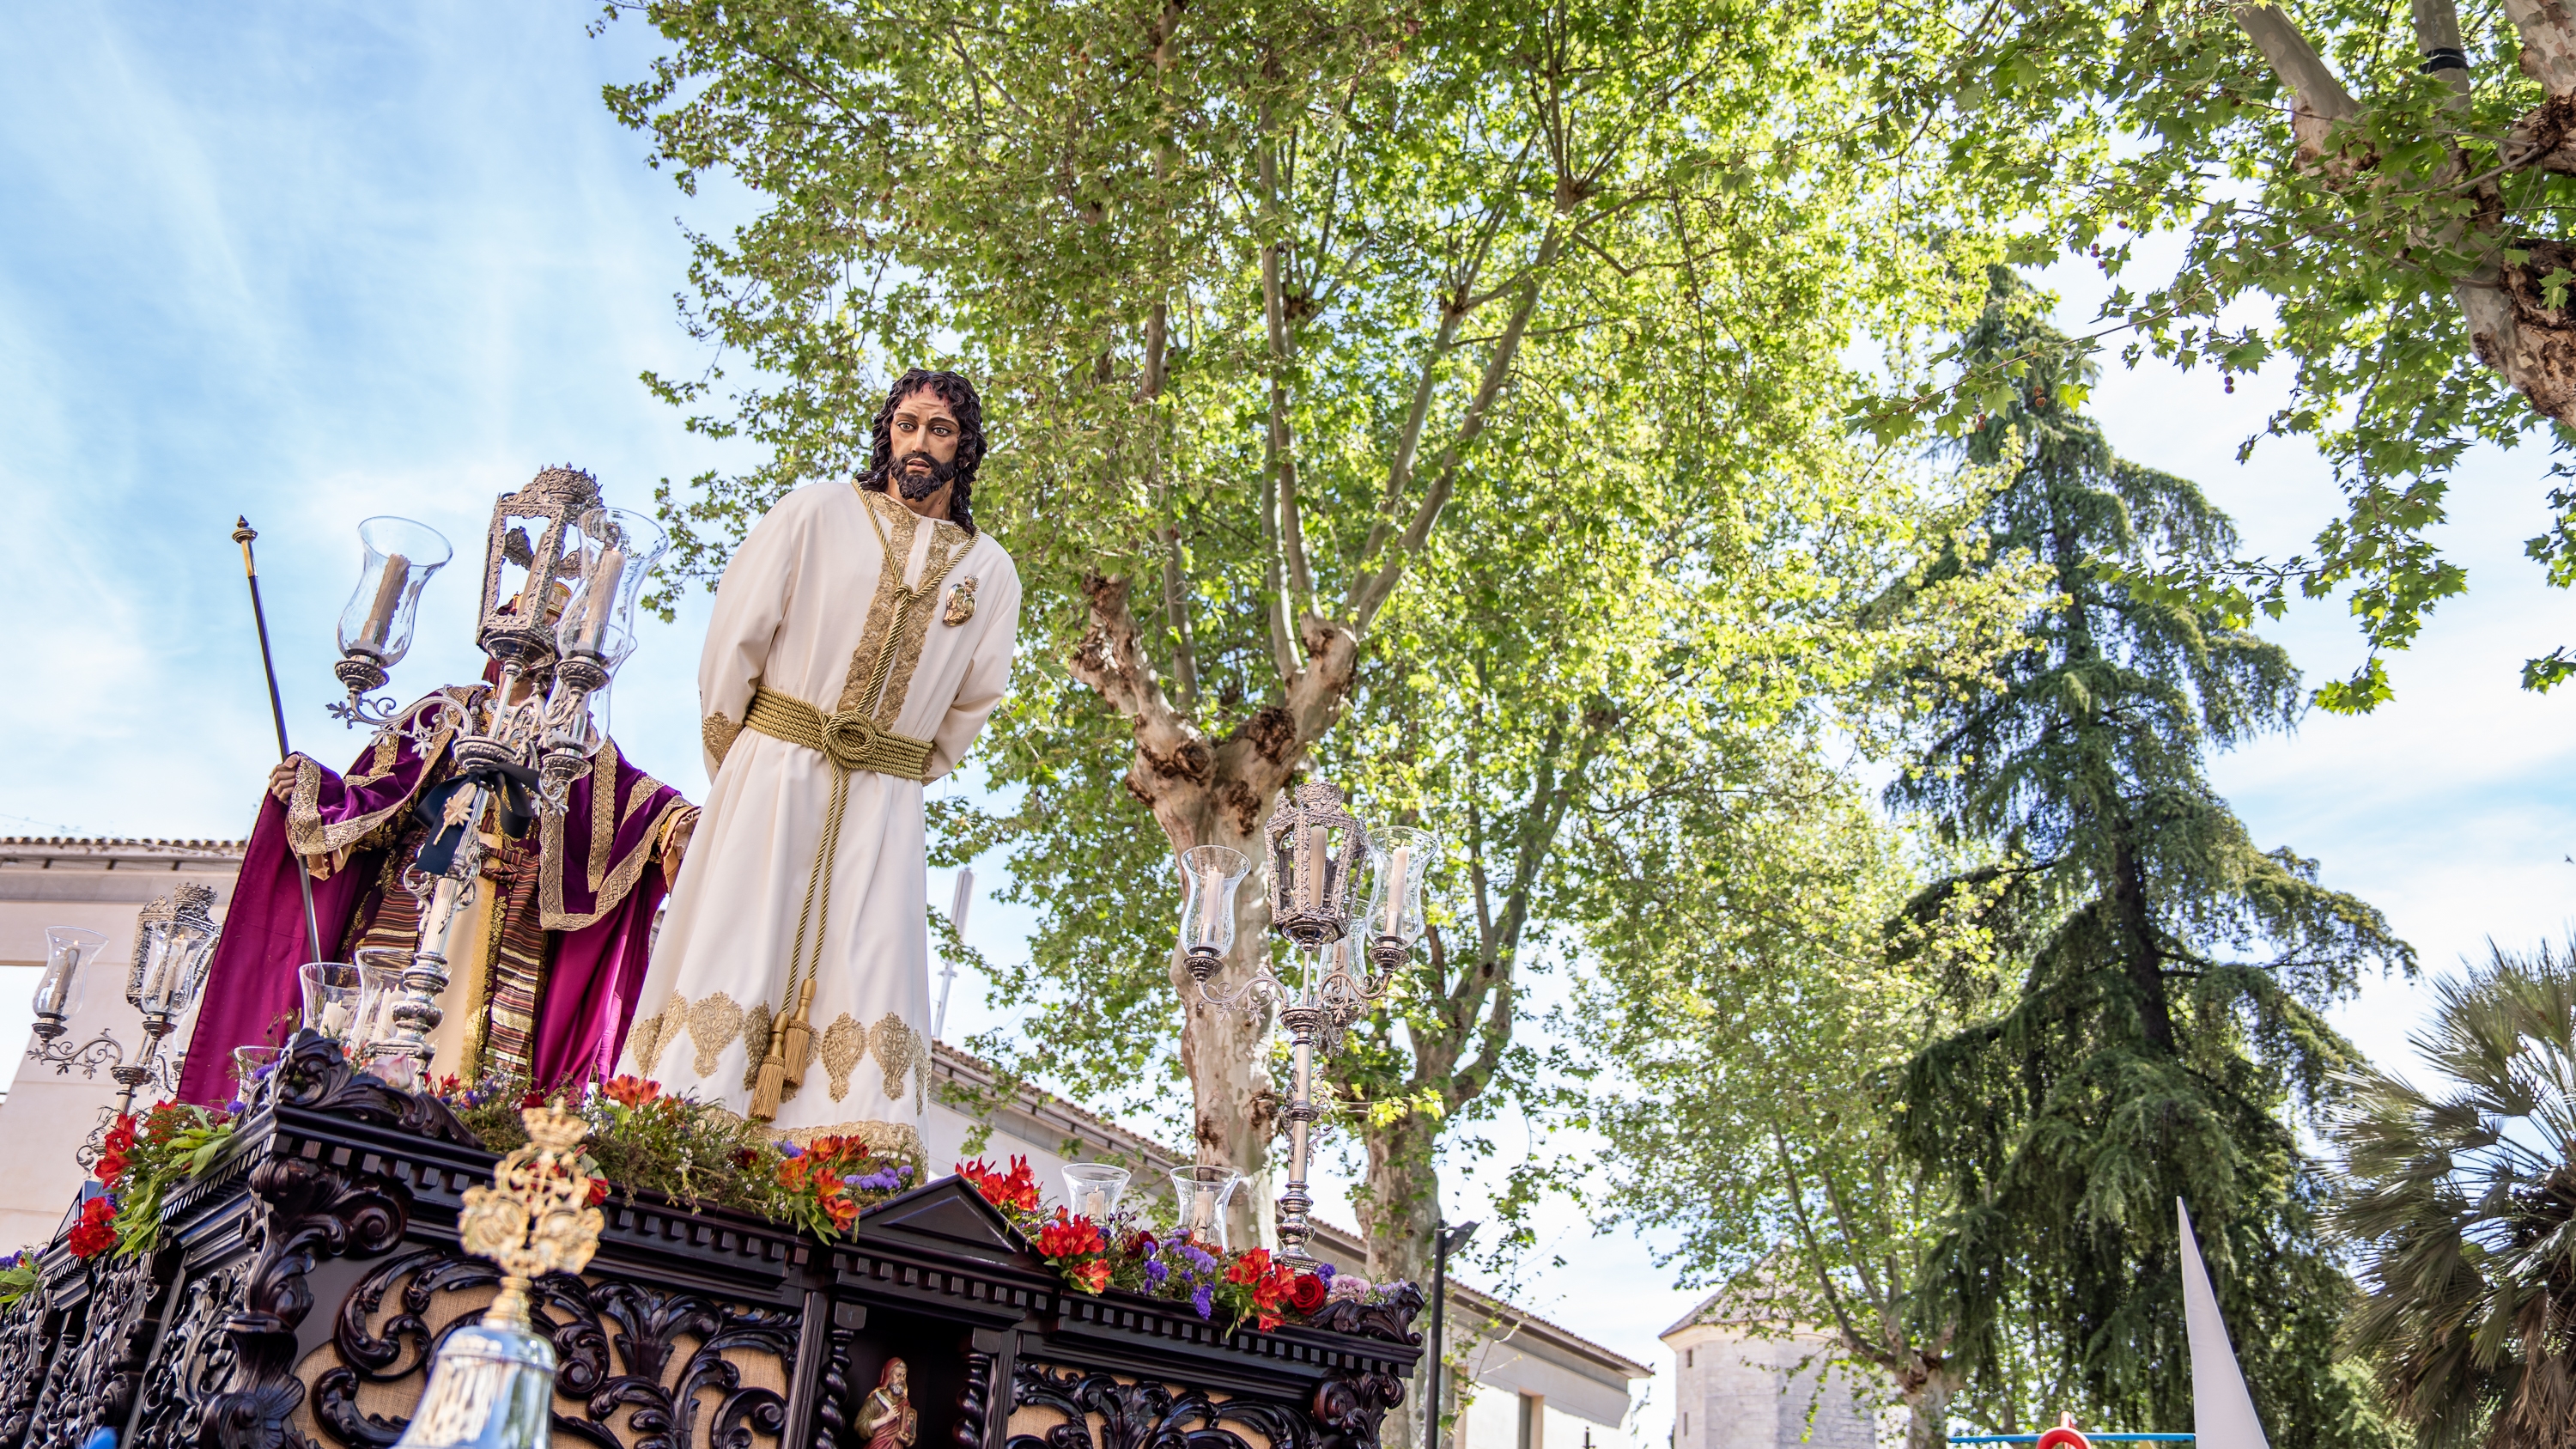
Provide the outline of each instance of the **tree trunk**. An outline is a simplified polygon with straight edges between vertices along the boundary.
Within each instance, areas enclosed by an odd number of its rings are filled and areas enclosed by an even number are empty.
[[[1283,698],[1260,709],[1228,735],[1214,741],[1168,699],[1145,652],[1129,603],[1129,579],[1093,577],[1085,581],[1090,626],[1070,661],[1070,672],[1132,722],[1136,743],[1125,785],[1153,814],[1175,855],[1203,844],[1225,845],[1257,863],[1263,858],[1262,831],[1275,801],[1310,747],[1339,717],[1351,691],[1358,643],[1351,631],[1312,615],[1301,621],[1306,660],[1284,684]],[[1195,1005],[1196,993],[1175,951],[1171,976],[1185,1004],[1179,1051],[1193,1091],[1195,1155],[1199,1163],[1233,1167],[1247,1178],[1228,1215],[1234,1242],[1272,1241],[1267,1155],[1282,1099],[1266,1068],[1267,1017],[1247,1020],[1237,1011]],[[1269,954],[1269,909],[1257,875],[1238,899],[1236,947],[1213,985],[1221,991],[1238,987]]]
[[[1948,1444],[1946,1432],[1947,1406],[1954,1390],[1946,1371],[1933,1370],[1924,1376],[1919,1385],[1904,1394],[1903,1400],[1908,1410],[1905,1449],[1941,1449]]]

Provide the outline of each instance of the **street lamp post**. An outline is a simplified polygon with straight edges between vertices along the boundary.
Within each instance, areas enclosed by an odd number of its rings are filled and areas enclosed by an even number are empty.
[[[1435,1248],[1431,1300],[1431,1321],[1427,1369],[1426,1419],[1423,1449],[1438,1449],[1441,1395],[1446,1374],[1444,1328],[1447,1259],[1452,1248],[1464,1245],[1480,1225],[1472,1220],[1455,1226],[1442,1222],[1435,1227]]]

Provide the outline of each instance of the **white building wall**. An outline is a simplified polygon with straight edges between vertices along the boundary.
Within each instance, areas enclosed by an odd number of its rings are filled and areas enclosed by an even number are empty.
[[[14,847],[0,851],[0,1053],[6,1053],[7,1100],[0,1104],[0,1154],[11,1166],[0,1178],[0,1253],[50,1241],[87,1177],[75,1154],[122,1090],[104,1069],[91,1076],[30,1060],[33,991],[47,957],[46,928],[69,925],[96,930],[107,938],[93,975],[85,971],[84,1001],[57,1045],[76,1050],[105,1032],[118,1043],[127,1062],[135,1059],[143,1038],[140,1016],[122,996],[140,910],[187,881],[215,889],[217,919],[229,904],[238,861],[223,854],[149,861],[126,857],[115,862]],[[168,1040],[172,1047],[185,1042],[193,1025],[193,1012]],[[159,1099],[149,1084],[137,1093],[142,1106]]]
[[[1785,1449],[1795,1445],[1817,1449],[1875,1449],[1883,1392],[1873,1378],[1829,1357],[1827,1340],[1820,1335],[1757,1336],[1733,1325],[1695,1325],[1665,1339],[1675,1350],[1676,1408],[1673,1449]]]

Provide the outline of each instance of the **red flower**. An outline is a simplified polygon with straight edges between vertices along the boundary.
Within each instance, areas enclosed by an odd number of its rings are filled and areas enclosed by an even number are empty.
[[[531,1090],[524,1095],[519,1104],[522,1109],[545,1106],[545,1099],[542,1093]]]
[[[836,1229],[846,1230],[858,1214],[858,1207],[846,1190],[825,1194],[820,1203]]]
[[[612,1100],[630,1108],[640,1107],[660,1096],[659,1083],[629,1075],[620,1075],[607,1080],[602,1087],[602,1092]]]
[[[1105,1251],[1106,1243],[1097,1225],[1088,1218],[1071,1216],[1065,1208],[1059,1206],[1053,1220],[1043,1225],[1036,1243],[1041,1255],[1053,1259],[1079,1258]]]
[[[1227,1269],[1226,1281],[1238,1284],[1260,1284],[1271,1275],[1270,1255],[1266,1248],[1253,1248],[1234,1259]]]
[[[1110,1265],[1104,1260],[1093,1259],[1073,1269],[1072,1277],[1089,1291],[1096,1294],[1103,1291],[1108,1285],[1111,1275]]]
[[[1257,1331],[1268,1332],[1277,1328],[1282,1320],[1276,1314],[1257,1314],[1255,1320]]]
[[[587,1205],[596,1206],[605,1201],[609,1194],[610,1188],[605,1179],[593,1176],[589,1180]]]
[[[118,1208],[111,1198],[101,1196],[92,1198],[84,1205],[80,1218],[69,1234],[67,1246],[73,1255],[84,1260],[94,1258],[114,1248],[119,1240],[112,1224]]]
[[[1299,1274],[1294,1279],[1288,1293],[1289,1304],[1300,1314],[1312,1314],[1322,1307],[1328,1297],[1328,1285],[1314,1274]]]
[[[113,1187],[125,1171],[135,1143],[136,1129],[135,1119],[129,1114],[121,1114],[114,1121],[105,1137],[95,1171],[102,1185]]]
[[[1033,1172],[1024,1155],[1015,1155],[1011,1160],[1011,1171],[1005,1176],[980,1158],[956,1165],[955,1172],[996,1207],[1034,1213],[1039,1209],[1039,1193]]]

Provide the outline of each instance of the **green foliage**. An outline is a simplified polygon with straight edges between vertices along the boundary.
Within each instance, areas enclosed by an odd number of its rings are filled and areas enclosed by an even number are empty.
[[[2012,261],[2084,255],[2114,281],[2096,338],[2120,338],[2121,355],[2241,375],[2287,368],[2291,397],[2266,423],[2264,435],[2313,441],[2337,471],[2346,511],[2320,528],[2312,552],[2280,561],[2212,555],[2163,578],[2241,626],[2257,607],[2278,616],[2291,590],[2319,599],[2343,592],[2373,657],[2319,694],[2327,708],[2361,712],[2388,696],[2381,651],[2407,647],[2432,609],[2468,583],[2429,535],[2446,518],[2447,475],[2475,442],[2512,448],[2539,431],[2556,449],[2566,435],[2480,358],[2455,288],[2494,285],[2493,266],[2533,265],[2536,304],[2564,292],[2564,268],[2531,260],[2541,239],[2562,237],[2576,179],[2508,160],[2499,147],[2544,94],[2516,63],[2522,46],[2505,7],[2472,8],[2463,25],[2469,70],[2426,73],[2408,8],[2358,0],[2312,0],[2289,8],[2363,112],[2311,151],[2293,134],[2293,101],[2227,4],[1963,0],[1937,7],[1953,22],[1949,44],[1915,49],[1863,41],[1876,67],[1880,113],[1857,148],[1892,165],[1936,165],[1994,215],[2018,217]],[[1951,437],[1973,432],[2027,360],[2002,352],[1969,358],[1955,386],[1923,379],[1866,413],[1885,438],[1927,425]],[[2560,587],[2570,580],[2569,496],[2553,490],[2551,529],[2528,546]],[[2135,279],[2137,237],[2176,235],[2182,252],[2173,275]],[[2535,660],[2534,688],[2558,678],[2557,666]],[[2463,97],[2446,80],[2471,79]]]
[[[2028,622],[2026,644],[1997,664],[1996,681],[1942,711],[1932,742],[1887,795],[1952,838],[1998,851],[1996,864],[1936,881],[1917,897],[1918,913],[1975,886],[1980,917],[2014,972],[2000,991],[1971,976],[1946,983],[1953,1007],[1972,1022],[1919,1052],[1902,1072],[1897,1138],[1911,1159],[1942,1178],[1956,1205],[1935,1246],[1922,1310],[1956,1323],[1980,1414],[2023,1419],[2063,1397],[2106,1419],[2163,1424],[2188,1416],[2178,1254],[2172,1202],[2180,1194],[2203,1226],[2213,1273],[2265,1421],[2282,1445],[2341,1443],[2327,1429],[2359,1414],[2335,1360],[2334,1327],[2351,1292],[2321,1239],[2321,1186],[2284,1117],[2294,1104],[2313,1108],[2353,1053],[2321,1016],[2370,967],[2412,969],[2412,954],[2368,904],[2318,885],[2313,861],[2257,847],[2202,774],[2203,751],[2294,720],[2298,678],[2282,652],[2208,612],[2128,589],[2122,573],[2156,560],[2205,565],[2234,545],[2228,522],[2187,482],[2122,463],[2050,384],[2078,366],[2075,348],[2045,323],[2042,301],[1998,268],[1987,312],[1962,349],[1969,367],[2000,357],[2026,358],[2028,383],[1969,436],[1969,453],[2018,464],[1985,513],[1999,549],[2028,549],[2054,573],[2055,599]]]
[[[2568,1324],[2576,1313],[2576,1038],[2576,955],[2544,947],[2526,956],[2495,949],[2489,962],[2461,978],[2437,982],[2435,1019],[2412,1043],[2441,1085],[2427,1090],[2374,1067],[2355,1071],[2350,1099],[2335,1115],[2330,1134],[2353,1184],[2336,1212],[2337,1225],[2364,1245],[2364,1299],[2349,1329],[2353,1344],[2379,1366],[2391,1405],[2426,1445],[2524,1449],[2561,1443],[2576,1414],[2576,1384],[2568,1370]]]

